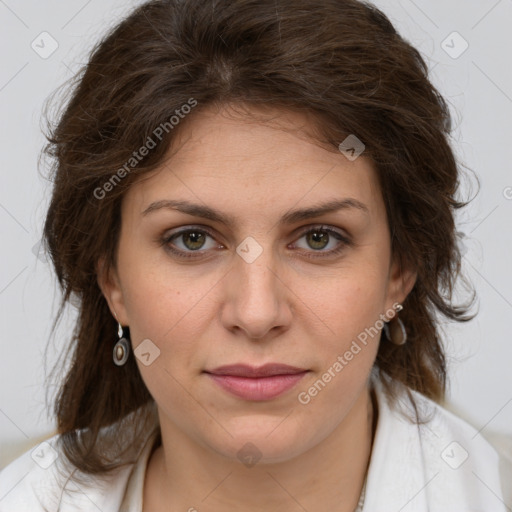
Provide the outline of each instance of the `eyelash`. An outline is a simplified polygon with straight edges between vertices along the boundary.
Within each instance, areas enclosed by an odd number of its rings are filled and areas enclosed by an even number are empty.
[[[322,225],[317,225],[300,232],[298,236],[299,239],[312,232],[325,232],[337,239],[340,243],[336,248],[328,251],[306,251],[304,255],[308,258],[313,259],[329,257],[335,256],[339,254],[347,248],[353,245],[351,239],[343,235],[338,231],[328,226]],[[200,233],[205,234],[214,239],[214,235],[208,229],[202,228],[189,227],[169,235],[164,235],[160,240],[160,244],[166,248],[170,252],[177,257],[185,259],[189,259],[201,257],[201,253],[205,252],[204,250],[190,251],[184,251],[176,249],[169,245],[171,241],[187,233]]]

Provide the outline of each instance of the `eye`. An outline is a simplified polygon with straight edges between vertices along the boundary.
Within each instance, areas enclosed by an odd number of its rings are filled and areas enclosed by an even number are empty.
[[[341,232],[331,227],[321,225],[323,226],[315,226],[304,231],[303,231],[299,240],[304,239],[306,245],[295,242],[293,246],[306,250],[309,254],[306,255],[309,257],[323,257],[337,254],[344,250],[346,247],[351,245],[351,240]],[[310,254],[313,252],[319,254]]]
[[[292,248],[298,248],[305,257],[313,258],[334,256],[340,253],[347,247],[352,245],[351,239],[340,231],[329,226],[320,225],[311,227],[301,233],[297,243],[292,244]],[[196,227],[188,227],[175,232],[167,233],[160,239],[160,243],[169,252],[179,258],[196,258],[203,257],[209,250],[225,248],[216,241],[213,235],[207,229]]]
[[[200,255],[208,250],[221,247],[214,239],[212,235],[204,229],[189,227],[189,228],[165,235],[161,240],[161,244],[165,246],[168,251],[180,257],[195,257]]]

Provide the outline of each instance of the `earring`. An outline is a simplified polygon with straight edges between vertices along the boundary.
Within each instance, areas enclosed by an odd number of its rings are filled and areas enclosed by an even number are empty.
[[[401,319],[400,319],[397,314],[388,322],[384,324],[384,331],[386,336],[389,341],[396,345],[404,345],[407,341],[407,333],[404,325]],[[397,313],[403,309],[402,305],[398,304],[395,309]]]
[[[119,339],[115,345],[113,351],[113,359],[114,363],[118,366],[123,366],[127,361],[129,356],[130,350],[130,346],[129,342],[126,337],[123,336],[123,329],[120,323],[118,323],[118,333]]]

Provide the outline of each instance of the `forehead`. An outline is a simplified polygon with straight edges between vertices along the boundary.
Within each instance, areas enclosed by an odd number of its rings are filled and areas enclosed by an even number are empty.
[[[220,210],[233,209],[237,215],[256,215],[272,211],[274,205],[281,205],[281,209],[295,205],[306,206],[328,200],[350,197],[368,205],[374,215],[382,213],[383,204],[373,163],[363,155],[351,162],[341,152],[324,149],[312,136],[316,127],[313,116],[284,110],[262,111],[254,108],[249,112],[243,113],[224,107],[199,110],[181,126],[167,156],[157,169],[145,175],[128,190],[123,201],[125,209],[140,215],[150,203],[167,199],[185,199],[190,201],[206,203]]]

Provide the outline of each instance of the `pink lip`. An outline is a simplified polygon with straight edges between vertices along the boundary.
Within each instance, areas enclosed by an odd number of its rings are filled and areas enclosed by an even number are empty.
[[[297,384],[308,371],[304,369],[275,363],[271,363],[260,367],[253,367],[243,364],[223,366],[206,372],[217,384],[227,391],[241,398],[248,400],[260,401],[267,400],[277,397]]]

